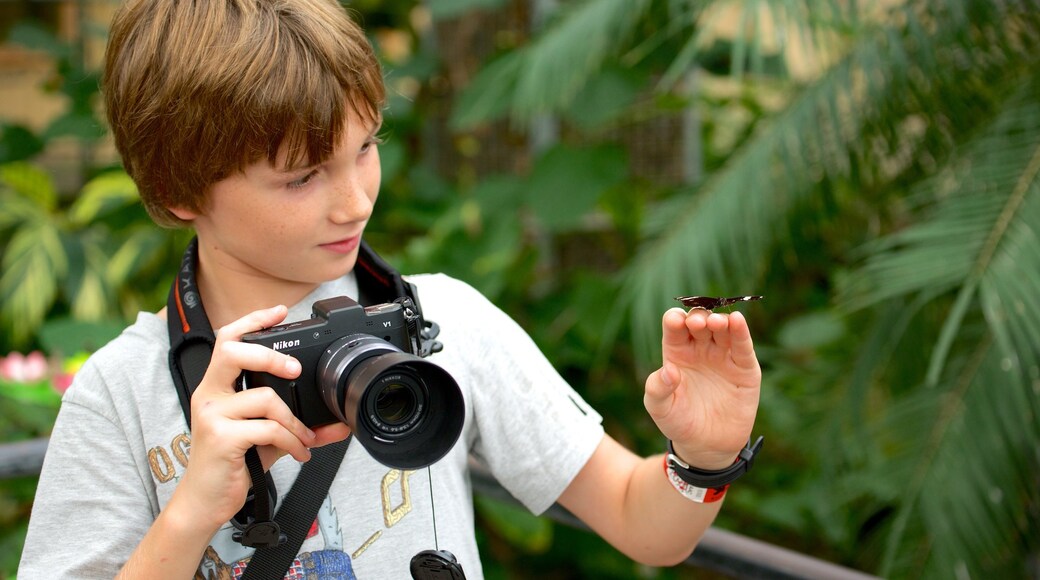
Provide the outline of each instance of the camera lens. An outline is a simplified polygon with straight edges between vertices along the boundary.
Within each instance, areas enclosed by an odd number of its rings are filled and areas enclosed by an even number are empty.
[[[386,354],[367,359],[358,364],[351,376],[356,376],[368,384],[354,383],[353,377],[348,383],[348,389],[352,388],[362,393],[358,402],[361,424],[372,432],[373,437],[385,440],[394,440],[406,435],[420,424],[423,419],[428,397],[424,381],[410,368],[396,363],[387,365]],[[367,380],[365,370],[368,368],[376,369],[379,373],[374,380]]]
[[[357,334],[344,337],[329,346],[319,361],[317,369],[317,386],[328,409],[334,416],[351,427],[355,437],[374,459],[390,467],[402,469],[418,469],[432,464],[448,453],[460,436],[464,418],[464,403],[459,387],[449,373],[437,365],[402,351],[393,344],[371,335]]]
[[[413,393],[405,386],[399,383],[393,383],[388,385],[376,395],[375,405],[377,415],[382,422],[392,425],[401,424],[414,414],[416,403]]]

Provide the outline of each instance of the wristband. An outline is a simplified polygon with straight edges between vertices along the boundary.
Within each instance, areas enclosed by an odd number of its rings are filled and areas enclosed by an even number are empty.
[[[720,470],[702,470],[685,463],[675,454],[672,442],[668,441],[668,453],[665,457],[664,466],[669,480],[679,493],[692,500],[703,503],[717,501],[722,498],[731,483],[735,481],[750,469],[763,444],[764,437],[760,436],[753,445],[749,441],[730,467]]]
[[[707,488],[697,487],[683,480],[679,476],[670,464],[667,455],[664,459],[664,467],[667,478],[674,488],[683,496],[692,501],[700,503],[712,503],[721,500],[724,496],[729,486],[728,484],[714,488]]]

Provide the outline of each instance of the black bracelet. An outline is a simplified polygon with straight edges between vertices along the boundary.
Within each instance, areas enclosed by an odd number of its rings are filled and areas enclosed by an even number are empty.
[[[668,465],[676,474],[680,478],[691,485],[701,488],[716,488],[724,486],[737,480],[752,467],[755,457],[762,448],[764,437],[760,436],[752,446],[749,438],[747,446],[741,450],[734,464],[727,468],[720,470],[705,470],[690,466],[681,460],[675,453],[672,441],[668,440],[668,452],[667,459]]]

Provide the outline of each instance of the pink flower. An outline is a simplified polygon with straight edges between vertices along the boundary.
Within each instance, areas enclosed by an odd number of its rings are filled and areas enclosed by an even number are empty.
[[[27,356],[17,352],[9,353],[7,357],[0,358],[0,378],[14,382],[22,383],[35,382],[43,379],[47,376],[48,367],[46,357],[39,351],[34,351]]]
[[[58,373],[53,377],[52,382],[53,387],[59,394],[64,394],[71,384],[75,375],[72,373]]]

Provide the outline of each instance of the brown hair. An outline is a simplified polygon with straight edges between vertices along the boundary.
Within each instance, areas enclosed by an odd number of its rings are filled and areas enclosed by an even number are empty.
[[[180,206],[197,212],[205,208],[207,187],[265,156],[273,165],[282,146],[288,152],[287,166],[318,164],[330,156],[347,123],[347,117],[354,113],[367,122],[377,121],[386,98],[380,65],[364,33],[334,0],[129,0],[115,14],[107,47],[103,85],[107,116],[126,169],[137,184],[146,209],[158,224],[171,227],[184,224],[167,209]]]

